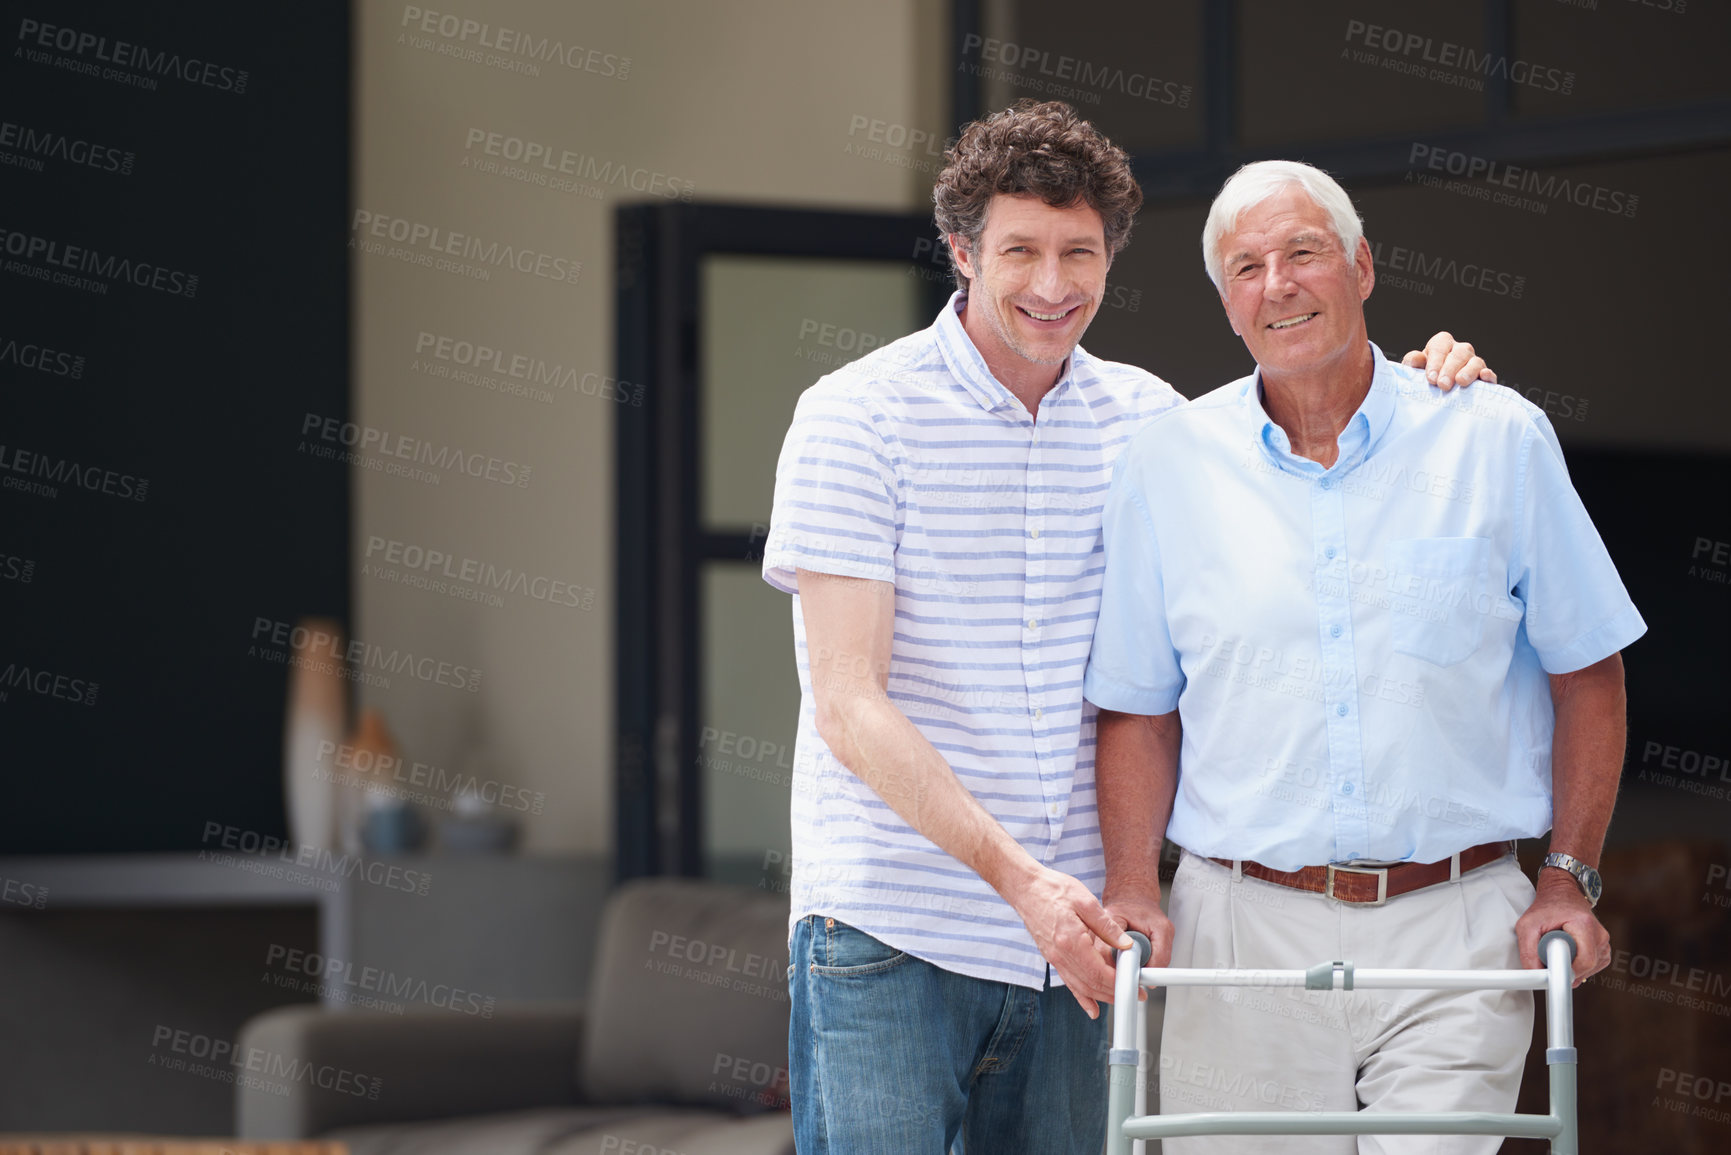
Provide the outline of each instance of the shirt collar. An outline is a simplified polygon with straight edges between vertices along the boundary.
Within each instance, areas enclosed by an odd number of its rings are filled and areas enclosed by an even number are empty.
[[[1285,470],[1309,475],[1350,471],[1373,449],[1391,423],[1395,408],[1394,395],[1398,384],[1391,365],[1373,341],[1370,345],[1373,356],[1373,379],[1366,396],[1341,433],[1338,443],[1340,452],[1335,465],[1326,470],[1319,463],[1293,454],[1286,434],[1267,414],[1261,399],[1261,366],[1250,378],[1243,398],[1253,422],[1258,442],[1267,456]]]
[[[956,290],[940,313],[935,324],[938,346],[953,376],[984,409],[991,411],[1007,406],[1021,407],[1014,396],[992,373],[966,331],[961,318],[961,311],[967,302],[965,292]],[[1086,355],[1078,344],[1066,360],[1059,378],[1047,396],[1053,396],[1071,380],[1077,365]]]

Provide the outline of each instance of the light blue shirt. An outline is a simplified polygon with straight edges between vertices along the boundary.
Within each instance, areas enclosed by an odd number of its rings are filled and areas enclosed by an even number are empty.
[[[1376,368],[1368,395],[1341,435],[1334,467],[1299,458],[1263,408],[1257,374],[1154,418],[1118,460],[1102,523],[1107,575],[1083,692],[1099,708],[1153,716],[1179,710],[1182,724],[1181,772],[1167,837],[1196,854],[1258,861],[1280,870],[1360,859],[1435,861],[1477,843],[1541,835],[1550,828],[1553,712],[1547,675],[1578,670],[1618,652],[1646,630],[1567,474],[1554,431],[1542,411],[1506,388],[1481,383],[1446,395],[1372,346]]]

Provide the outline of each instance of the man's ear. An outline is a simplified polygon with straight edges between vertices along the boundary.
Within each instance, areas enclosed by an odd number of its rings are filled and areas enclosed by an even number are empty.
[[[1235,335],[1241,338],[1243,335],[1232,318],[1226,295],[1224,292],[1219,292],[1219,300],[1228,319],[1229,325],[1232,329]]]
[[[945,238],[950,248],[952,260],[955,266],[967,280],[971,281],[975,279],[975,271],[973,267],[971,254],[966,246],[966,238],[960,233],[948,233]]]
[[[1375,282],[1374,260],[1368,240],[1361,235],[1354,259],[1355,269],[1358,277],[1361,300],[1368,299],[1372,292]]]

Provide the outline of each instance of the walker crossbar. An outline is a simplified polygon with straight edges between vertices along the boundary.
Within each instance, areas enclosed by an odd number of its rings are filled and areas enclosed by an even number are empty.
[[[1127,1118],[1122,1127],[1128,1139],[1153,1139],[1210,1135],[1277,1135],[1452,1134],[1554,1139],[1562,1132],[1562,1121],[1552,1116],[1466,1112],[1417,1113],[1347,1112],[1212,1112]]]
[[[1209,986],[1298,987],[1327,990],[1382,989],[1476,989],[1539,990],[1547,988],[1548,974],[1543,970],[1486,970],[1482,971],[1355,968],[1349,963],[1323,964],[1309,971],[1291,970],[1144,968],[1141,972],[1142,986]],[[1325,967],[1333,967],[1332,982],[1319,984],[1313,978],[1315,972]]]
[[[1142,967],[1152,949],[1144,936],[1131,931],[1135,946],[1118,954],[1112,1048],[1109,1054],[1108,1155],[1130,1155],[1132,1140],[1219,1135],[1469,1134],[1549,1139],[1552,1155],[1578,1155],[1576,1108],[1576,1051],[1574,1047],[1571,998],[1574,940],[1556,929],[1540,938],[1539,953],[1547,965],[1541,970],[1491,970],[1357,969],[1348,961],[1326,962],[1305,970],[1245,970]],[[1145,1074],[1146,1051],[1135,1045],[1141,1012],[1138,987],[1181,986],[1295,987],[1318,990],[1411,989],[1546,989],[1547,1053],[1551,1110],[1545,1115],[1472,1112],[1206,1112],[1147,1116],[1132,1114]]]

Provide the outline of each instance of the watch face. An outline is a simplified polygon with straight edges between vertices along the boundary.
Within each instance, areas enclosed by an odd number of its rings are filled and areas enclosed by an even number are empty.
[[[1596,904],[1602,894],[1602,879],[1598,872],[1590,868],[1586,868],[1582,874],[1581,879],[1585,893],[1591,904]]]

